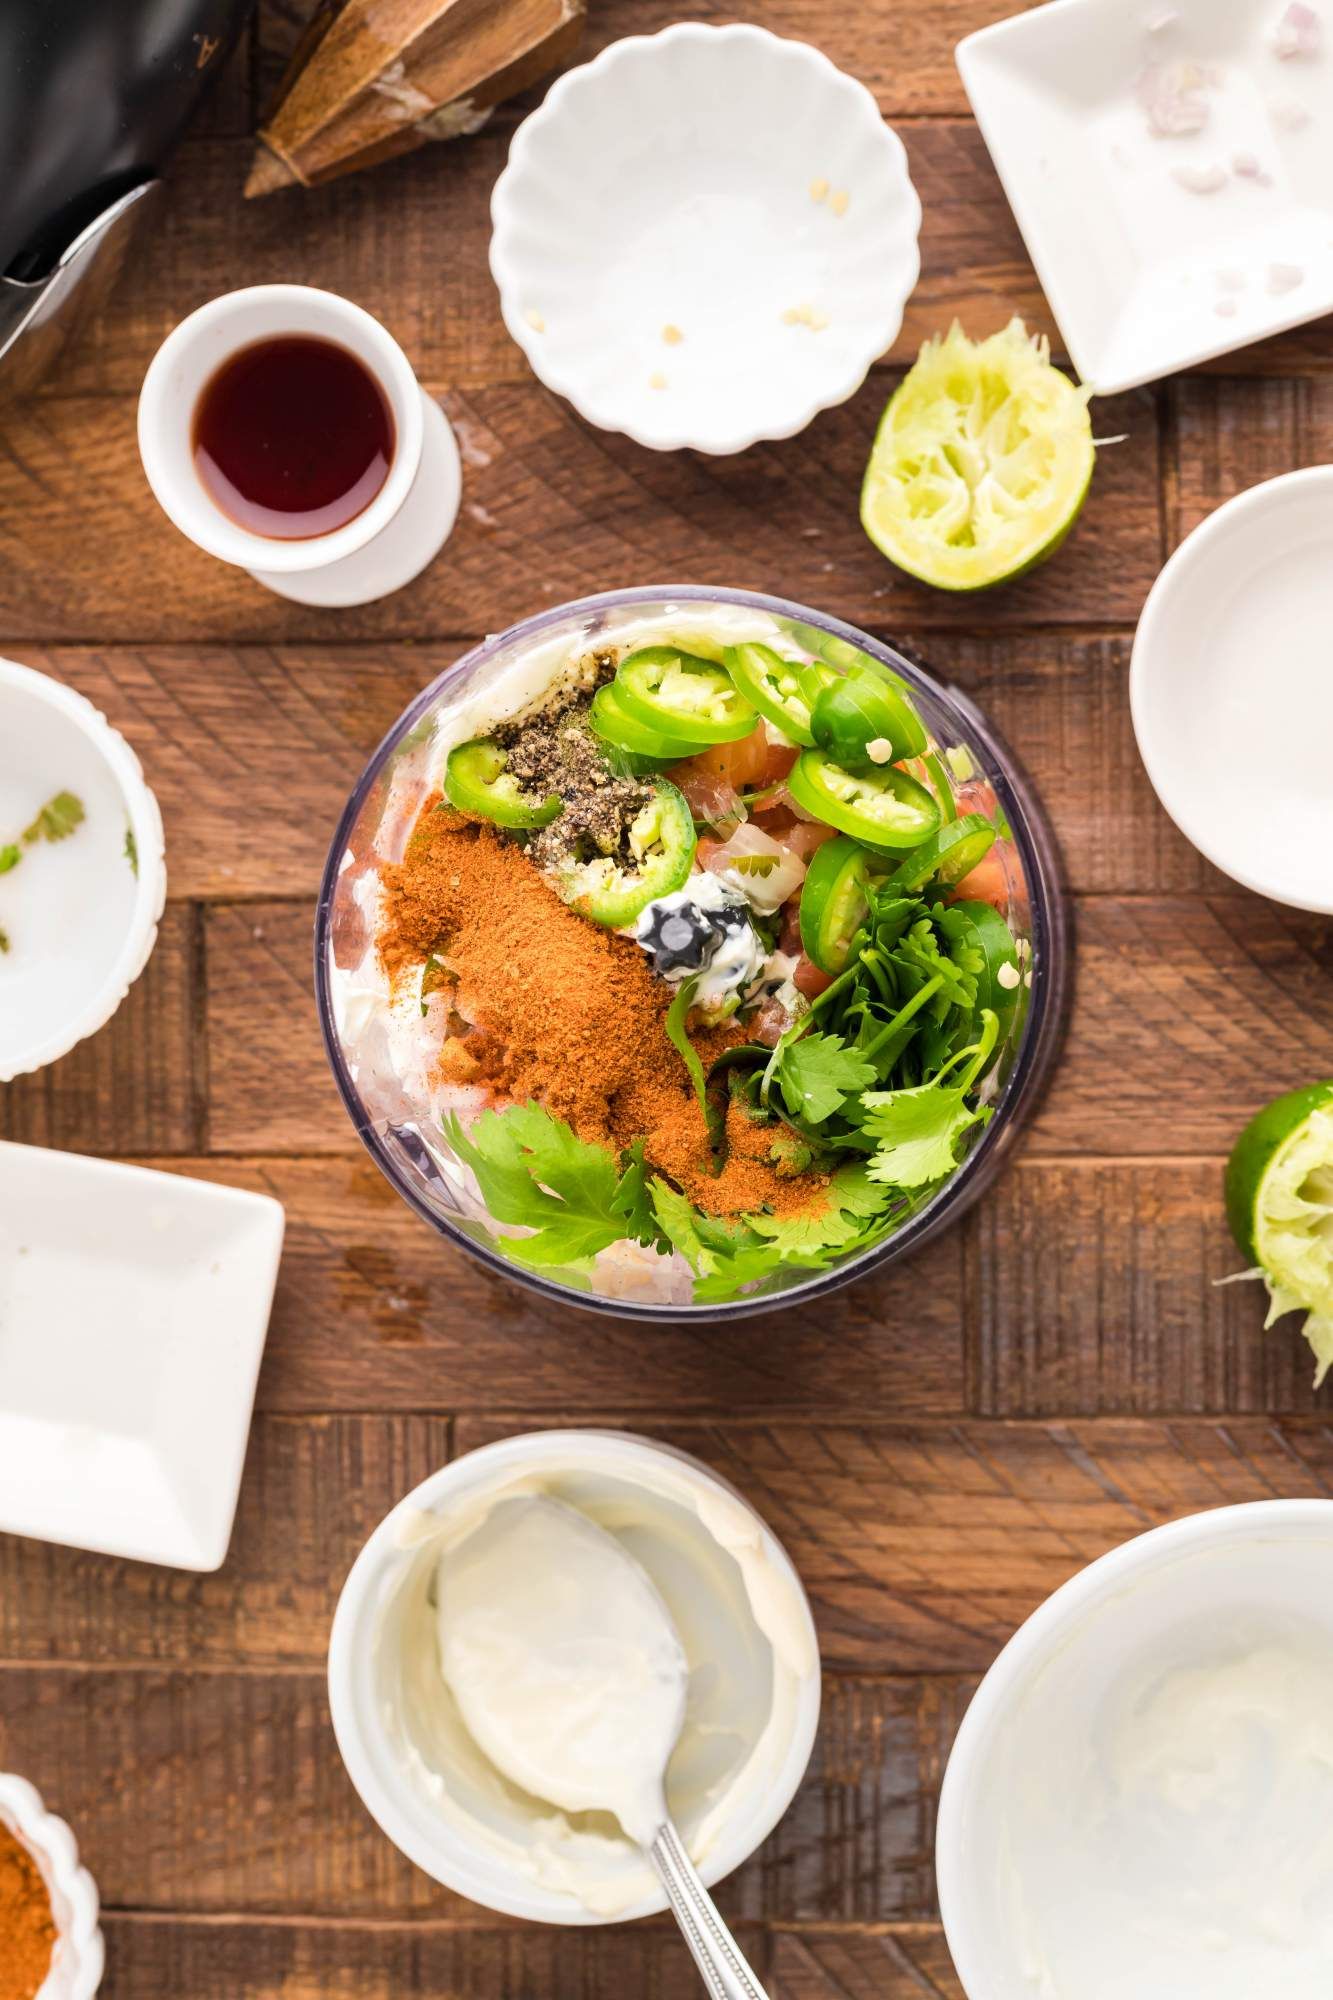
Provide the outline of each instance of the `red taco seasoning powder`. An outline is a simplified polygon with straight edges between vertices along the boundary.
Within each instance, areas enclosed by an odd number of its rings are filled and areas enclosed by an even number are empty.
[[[30,1853],[7,1828],[0,1824],[0,2000],[33,2000],[49,1972],[56,1936],[50,1896],[37,1865]]]
[[[581,918],[565,906],[517,844],[429,800],[400,864],[384,871],[385,902],[379,952],[391,980],[416,978],[424,958],[437,955],[453,988],[455,1010],[472,1028],[443,1044],[439,1069],[443,1081],[489,1087],[499,1103],[537,1101],[587,1140],[622,1149],[642,1138],[648,1165],[670,1176],[702,1209],[725,1216],[765,1208],[787,1215],[819,1202],[827,1185],[824,1176],[784,1174],[766,1157],[775,1133],[750,1123],[734,1106],[728,1120],[729,1154],[722,1175],[712,1173],[707,1133],[684,1063],[664,1031],[671,995],[636,944]],[[692,1035],[705,1066],[725,1047],[746,1039],[746,1030],[728,1025]]]

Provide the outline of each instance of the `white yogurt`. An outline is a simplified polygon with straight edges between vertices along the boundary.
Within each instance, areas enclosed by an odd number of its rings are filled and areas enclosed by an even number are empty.
[[[683,1726],[689,1667],[670,1614],[644,1569],[616,1537],[570,1506],[539,1495],[522,1495],[500,1501],[464,1542],[441,1555],[436,1578],[436,1620],[441,1672],[474,1741],[500,1772],[527,1792],[568,1812],[610,1811],[639,1845],[650,1844],[667,1817],[662,1778]]]
[[[647,1769],[661,1764],[675,1725],[665,1694],[675,1632],[687,1675],[683,1723],[667,1766],[666,1803],[706,1880],[737,1866],[784,1810],[808,1757],[818,1710],[818,1661],[809,1609],[790,1563],[750,1509],[695,1461],[620,1433],[551,1433],[507,1442],[448,1468],[396,1509],[360,1558],[339,1606],[329,1664],[338,1741],[363,1799],[401,1848],[438,1879],[495,1908],[559,1923],[638,1915],[664,1906],[657,1878],[613,1811],[641,1830]],[[551,1733],[576,1719],[589,1686],[606,1712],[584,1744],[598,1775],[551,1769]],[[548,1507],[535,1535],[533,1500],[556,1503],[592,1530],[572,1556],[566,1520],[558,1557]],[[583,1628],[554,1673],[535,1670],[571,1604]],[[617,1755],[638,1774],[601,1812],[587,1806]],[[499,1602],[530,1623],[527,1649],[486,1618]],[[606,1538],[615,1547],[616,1603],[608,1603]],[[525,1758],[521,1785],[499,1767]],[[486,1692],[487,1668],[512,1686]],[[666,1630],[653,1622],[652,1606],[665,1607]]]
[[[940,1810],[940,1891],[951,1942],[971,2000],[1326,2000],[1333,1989],[1333,1529],[1333,1507],[1274,1502],[1272,1516],[1294,1524],[1284,1537],[1250,1528],[1265,1508],[1230,1509],[1132,1545],[1068,1589],[1091,1596],[1099,1574],[1112,1577],[1084,1609],[1059,1616],[1060,1597],[1042,1611],[998,1664],[962,1729]]]

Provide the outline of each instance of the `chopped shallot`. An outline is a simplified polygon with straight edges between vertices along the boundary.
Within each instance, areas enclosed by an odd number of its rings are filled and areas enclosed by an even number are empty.
[[[1320,15],[1302,0],[1292,0],[1273,30],[1272,48],[1281,59],[1309,59],[1321,52],[1322,26]]]
[[[1191,136],[1203,130],[1209,119],[1209,107],[1202,93],[1210,80],[1208,73],[1194,62],[1151,63],[1139,78],[1137,93],[1152,135],[1159,138]]]
[[[751,823],[739,826],[726,842],[719,844],[700,841],[697,855],[701,865],[743,895],[760,914],[775,912],[797,889],[807,873],[807,862],[791,847]]]
[[[1270,295],[1282,295],[1299,287],[1303,281],[1305,274],[1302,267],[1290,264],[1274,262],[1268,266],[1266,289]]]
[[[1269,99],[1268,108],[1271,121],[1279,129],[1290,131],[1299,130],[1310,122],[1311,114],[1307,106],[1294,96],[1278,95]]]
[[[1250,152],[1239,152],[1233,155],[1231,163],[1233,173],[1239,177],[1255,179],[1259,178],[1262,172],[1261,163],[1257,155]]]
[[[1216,193],[1226,186],[1228,177],[1224,169],[1216,165],[1205,167],[1181,165],[1172,169],[1172,177],[1179,185],[1191,193],[1201,195]]]

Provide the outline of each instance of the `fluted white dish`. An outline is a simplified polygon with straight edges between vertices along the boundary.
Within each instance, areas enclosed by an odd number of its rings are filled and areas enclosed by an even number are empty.
[[[850,398],[896,335],[919,272],[920,207],[900,140],[886,125],[870,92],[815,49],[752,26],[682,23],[649,37],[627,37],[560,79],[518,131],[493,194],[491,260],[506,325],[541,380],[594,424],[659,450],[687,447],[722,455],[801,431],[818,412]]]
[[[0,1821],[34,1857],[50,1896],[58,1936],[50,1969],[35,2000],[91,2000],[101,1982],[104,1960],[103,1938],[99,1927],[99,1896],[91,1875],[80,1863],[76,1841],[67,1823],[47,1811],[33,1784],[16,1775],[0,1772]]]
[[[34,841],[19,864],[0,877],[0,1047],[0,1082],[40,1069],[104,1026],[140,975],[154,946],[167,890],[161,813],[132,748],[84,696],[46,673],[0,658],[0,848],[16,841],[43,805],[59,791],[75,793],[87,818],[66,841]]]

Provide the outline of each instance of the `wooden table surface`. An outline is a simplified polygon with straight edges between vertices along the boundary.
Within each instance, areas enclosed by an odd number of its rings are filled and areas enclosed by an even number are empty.
[[[391,2000],[691,2000],[694,1976],[663,1923],[565,1933],[507,1923],[434,1886],[380,1837],[343,1776],[326,1713],[323,1658],[334,1598],[359,1543],[399,1494],[453,1453],[521,1428],[595,1419],[684,1444],[738,1483],[786,1541],[814,1600],[828,1677],[814,1766],[794,1809],[722,1897],[779,2000],[958,2000],[932,1888],[933,1811],[951,1735],[975,1682],[1022,1617],[1088,1558],[1172,1515],[1233,1500],[1333,1493],[1333,1409],[1291,1324],[1265,1336],[1253,1291],[1212,1285],[1237,1263],[1222,1225],[1220,1163],[1242,1121],[1270,1094],[1333,1068],[1333,940],[1328,922],[1251,898],[1208,869],[1157,809],[1137,759],[1125,696],[1129,637],[1163,556],[1218,502],[1257,479],[1333,456],[1333,347],[1326,324],[1096,408],[1097,432],[1115,434],[1072,542],[1034,578],[975,602],[928,594],[886,566],[857,528],[858,475],[895,368],[956,313],[970,332],[1050,320],[955,76],[952,45],[1013,0],[751,0],[742,13],[815,43],[869,84],[906,141],[925,211],[922,280],[895,352],[857,397],[794,440],[726,460],[654,455],[588,428],[538,386],[503,331],[486,265],[487,199],[517,119],[317,193],[241,202],[252,124],[296,25],[270,3],[177,162],[168,212],[104,316],[38,398],[0,426],[0,637],[4,651],[67,679],[101,705],[137,747],[166,814],[171,895],[155,956],[113,1024],[61,1063],[0,1093],[4,1135],[269,1190],[286,1205],[289,1232],[232,1551],[221,1573],[200,1578],[0,1536],[0,1766],[27,1772],[76,1827],[107,1907],[108,2000]],[[730,1327],[657,1332],[544,1306],[438,1241],[388,1190],[355,1142],[320,1051],[309,977],[313,893],[335,816],[370,747],[412,694],[475,639],[541,607],[600,588],[668,580],[778,589],[920,649],[1017,743],[1058,828],[1076,909],[1077,989],[1064,1058],[1017,1162],[968,1219],[906,1266],[815,1305]],[[149,498],[134,444],[135,394],[152,351],[178,317],[224,288],[284,278],[331,286],[381,315],[450,412],[466,461],[459,531],[425,579],[379,606],[328,614],[291,607],[185,544]],[[587,48],[673,18],[671,0],[595,0]]]

